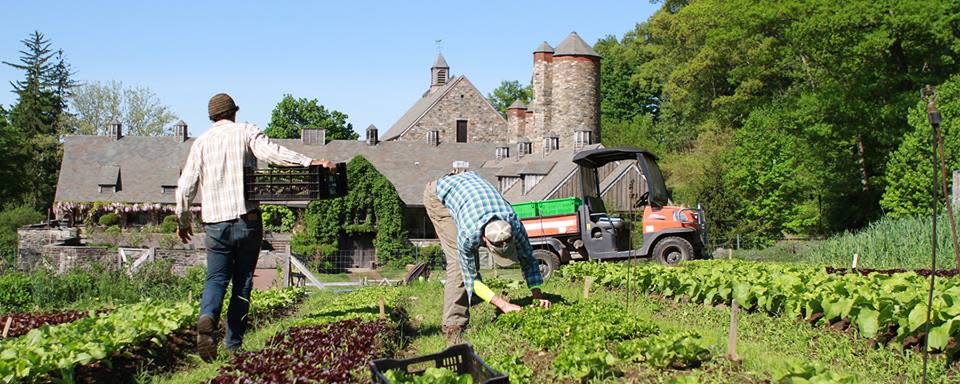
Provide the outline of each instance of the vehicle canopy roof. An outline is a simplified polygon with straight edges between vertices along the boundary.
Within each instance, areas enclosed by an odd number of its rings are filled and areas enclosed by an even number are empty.
[[[620,147],[618,148],[603,148],[587,150],[576,153],[573,158],[573,162],[581,166],[596,167],[600,167],[610,162],[624,160],[636,160],[640,155],[644,155],[655,160],[659,159],[655,155],[648,151],[630,147]]]

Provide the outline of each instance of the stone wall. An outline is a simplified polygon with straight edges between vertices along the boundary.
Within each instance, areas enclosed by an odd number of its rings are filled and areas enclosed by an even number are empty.
[[[486,98],[464,77],[456,84],[413,126],[399,137],[398,140],[411,141],[426,141],[427,132],[432,129],[439,129],[441,142],[456,142],[457,120],[467,120],[467,142],[508,142],[506,135],[507,131],[506,121],[489,103]]]
[[[94,264],[102,264],[117,267],[117,251],[111,250],[105,247],[69,246],[53,244],[44,246],[42,254],[39,260],[35,264],[31,265],[31,269],[40,268],[44,268],[61,273],[73,268],[80,266]]]
[[[40,262],[44,251],[44,247],[48,245],[61,243],[66,244],[79,244],[79,236],[76,228],[40,228],[24,227],[17,230],[18,237],[17,254],[17,264],[20,269],[28,268]]]
[[[593,131],[594,142],[599,142],[599,67],[600,63],[598,58],[574,56],[554,57],[553,70],[552,111],[553,109],[551,124],[545,128],[559,135],[560,141],[560,148],[568,148],[573,147],[575,130],[580,127],[587,127]],[[541,149],[543,136],[531,139],[535,143],[540,142]]]

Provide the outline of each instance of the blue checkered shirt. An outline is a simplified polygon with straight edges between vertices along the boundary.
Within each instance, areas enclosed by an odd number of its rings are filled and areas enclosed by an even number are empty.
[[[458,230],[458,256],[466,290],[469,298],[473,291],[474,281],[481,280],[477,267],[478,251],[482,244],[483,226],[494,217],[506,221],[511,225],[515,248],[527,285],[532,289],[540,286],[543,282],[539,267],[539,263],[532,255],[533,250],[524,228],[512,207],[494,187],[473,171],[459,174],[444,176],[437,181],[436,189],[438,198],[449,210]]]

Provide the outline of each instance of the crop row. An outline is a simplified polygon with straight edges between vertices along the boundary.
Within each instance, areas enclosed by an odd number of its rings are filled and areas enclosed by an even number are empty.
[[[957,276],[960,272],[956,269],[938,269],[935,272],[929,269],[905,269],[901,268],[893,269],[879,269],[859,268],[855,269],[828,267],[830,266],[824,268],[827,273],[840,274],[844,274],[851,273],[864,275],[877,274],[890,275],[902,273],[912,272],[923,277],[929,277],[932,273],[939,277],[951,278]]]
[[[831,274],[818,267],[723,260],[691,261],[678,268],[649,264],[632,266],[608,263],[581,263],[570,265],[559,272],[569,278],[595,277],[601,285],[641,291],[710,305],[735,300],[745,308],[798,317],[821,323],[847,322],[866,338],[876,338],[881,342],[896,341],[905,345],[915,345],[923,336],[929,280],[913,272],[889,274]],[[956,351],[956,343],[949,343],[960,331],[960,279],[938,279],[935,288],[929,342],[931,349]]]
[[[265,348],[258,351],[239,353],[231,362],[220,369],[220,375],[211,383],[245,383],[360,382],[367,362],[393,352],[398,333],[396,327],[385,320],[367,321],[352,319],[318,325],[293,327],[271,339]]]
[[[196,319],[196,307],[187,303],[169,303],[154,301],[146,301],[116,309],[108,315],[88,317],[66,324],[38,328],[31,331],[25,336],[0,343],[0,380],[6,383],[17,382],[27,378],[50,374],[57,376],[64,382],[73,382],[75,366],[98,361],[126,347],[146,342],[160,344],[166,336]]]
[[[497,321],[498,326],[502,326],[519,332],[522,338],[538,349],[557,352],[552,364],[559,377],[585,380],[619,375],[634,363],[641,363],[658,368],[686,369],[696,367],[710,358],[710,353],[700,336],[694,332],[673,332],[662,330],[654,324],[631,315],[620,304],[606,302],[602,303],[590,301],[570,305],[558,304],[547,310],[534,308],[501,316]],[[495,358],[492,364],[518,378],[530,377],[531,373],[524,368],[516,355],[505,361],[501,358]]]
[[[41,313],[16,313],[0,317],[0,326],[4,326],[9,321],[10,325],[7,337],[15,337],[24,335],[33,329],[48,325],[54,325],[72,322],[92,314],[108,313],[110,310],[103,309],[95,311],[64,311]]]
[[[106,313],[83,317],[77,320],[57,325],[48,325],[30,330],[26,335],[0,342],[0,382],[8,383],[48,376],[57,381],[74,382],[78,367],[87,366],[84,371],[96,371],[97,362],[107,360],[147,346],[162,347],[168,338],[193,326],[199,310],[195,303],[146,300],[140,303],[123,306]],[[255,293],[251,300],[251,307],[262,313],[268,313],[293,304],[304,294],[300,288]]]
[[[400,296],[396,289],[368,288],[334,296],[320,308],[292,323],[290,328],[272,338],[264,349],[238,354],[219,370],[219,376],[212,383],[251,383],[338,382],[362,382],[369,380],[365,364],[372,359],[390,355],[398,349],[400,329],[405,318],[402,305],[398,305]],[[380,317],[380,301],[384,302],[384,318]]]

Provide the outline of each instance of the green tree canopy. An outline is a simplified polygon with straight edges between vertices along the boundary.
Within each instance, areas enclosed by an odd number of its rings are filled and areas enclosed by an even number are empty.
[[[930,213],[932,193],[932,178],[934,170],[932,151],[932,127],[927,118],[925,101],[919,101],[915,108],[911,109],[908,120],[913,130],[906,134],[898,149],[890,156],[885,177],[886,188],[880,205],[891,216],[900,216]],[[937,88],[938,100],[937,106],[942,118],[940,127],[944,145],[944,152],[948,173],[948,183],[951,182],[952,171],[960,169],[960,75],[954,75],[946,82]],[[942,201],[949,197],[942,195],[942,191],[938,189]]]
[[[666,1],[656,14],[619,40],[611,37],[600,40],[594,48],[605,56],[601,72],[601,109],[605,142],[608,127],[622,130],[631,115],[653,114],[652,127],[636,126],[646,132],[634,136],[640,146],[652,138],[663,147],[664,166],[679,202],[691,205],[704,198],[715,199],[706,204],[723,208],[707,212],[716,235],[739,231],[773,239],[786,233],[819,233],[858,228],[881,215],[880,198],[888,185],[887,168],[890,158],[910,129],[906,113],[915,105],[919,89],[926,83],[937,84],[960,70],[960,6],[954,2],[906,1],[800,1],[701,0],[697,1]],[[697,171],[690,167],[716,167]]]
[[[520,82],[515,80],[511,81],[503,80],[500,85],[487,95],[487,99],[495,109],[499,111],[501,115],[506,116],[506,111],[512,103],[518,99],[525,104],[529,104],[532,95],[530,86],[522,86]]]
[[[353,125],[347,122],[348,115],[335,110],[328,110],[315,99],[295,98],[287,93],[272,112],[271,120],[264,132],[270,138],[300,138],[302,128],[316,128],[325,130],[326,141],[335,140],[355,140],[360,137],[353,129]]]
[[[54,51],[48,39],[38,32],[34,32],[28,38],[21,41],[25,47],[18,62],[2,62],[24,73],[24,79],[11,83],[18,98],[9,114],[8,121],[11,132],[3,151],[11,151],[16,156],[23,154],[30,157],[18,163],[17,173],[5,176],[14,179],[1,181],[14,183],[17,187],[9,188],[6,193],[18,195],[17,199],[31,205],[34,209],[44,211],[51,205],[56,185],[62,152],[61,137],[61,125],[67,114],[66,107],[73,83],[70,67],[66,62],[61,51]]]
[[[136,86],[130,88],[117,80],[104,83],[94,82],[81,85],[74,89],[69,99],[70,105],[73,112],[63,123],[68,133],[90,135],[105,134],[109,122],[115,117],[122,123],[125,134],[140,136],[154,136],[171,135],[172,126],[178,118],[169,108],[161,102],[155,93],[148,88]]]

